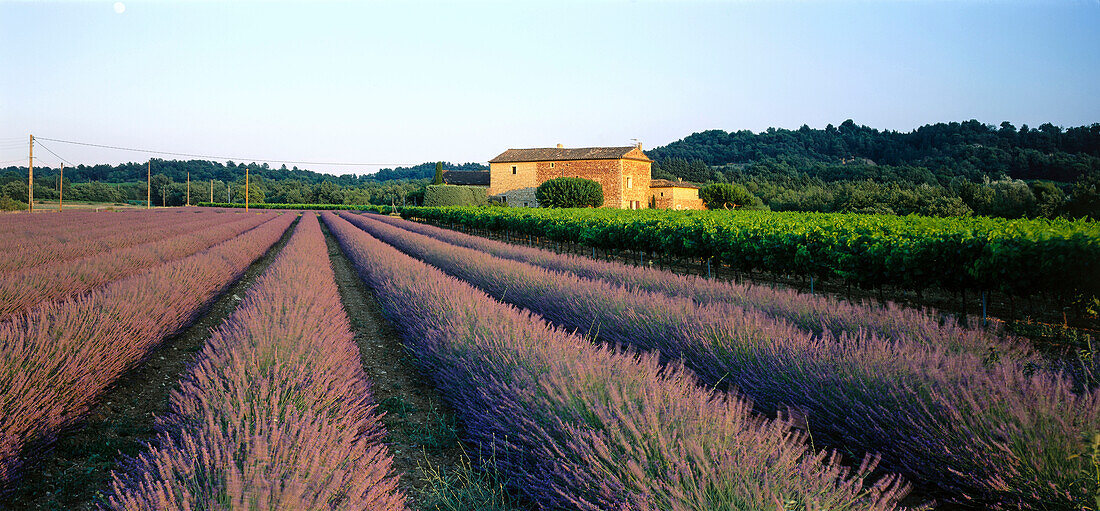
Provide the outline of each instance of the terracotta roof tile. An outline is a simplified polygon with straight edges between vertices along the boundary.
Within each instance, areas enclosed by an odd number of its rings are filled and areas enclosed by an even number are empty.
[[[619,159],[636,149],[636,146],[626,146],[624,147],[601,147],[579,148],[547,148],[509,149],[492,159],[489,163],[522,162],[578,160]],[[650,161],[647,156],[645,161]]]

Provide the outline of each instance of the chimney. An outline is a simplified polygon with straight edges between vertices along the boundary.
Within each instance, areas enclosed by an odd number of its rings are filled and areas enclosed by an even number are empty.
[[[560,143],[559,142],[556,146],[556,148],[563,148],[563,145]]]

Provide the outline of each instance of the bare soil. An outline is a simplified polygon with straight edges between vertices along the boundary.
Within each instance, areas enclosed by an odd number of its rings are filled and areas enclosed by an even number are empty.
[[[155,416],[167,414],[170,393],[177,388],[179,380],[210,336],[211,329],[221,324],[237,307],[247,291],[287,243],[296,224],[296,220],[267,253],[249,266],[242,276],[199,312],[196,320],[182,330],[168,337],[141,363],[124,375],[98,399],[83,421],[60,434],[51,447],[31,446],[25,452],[36,453],[33,458],[25,457],[24,475],[0,503],[0,509],[23,510],[89,510],[106,503],[111,471],[120,467],[120,462],[143,451],[147,442],[156,439]]]
[[[422,509],[430,472],[439,470],[454,471],[460,464],[463,453],[453,412],[430,382],[430,378],[419,372],[396,331],[385,317],[373,293],[363,282],[326,225],[321,222],[339,290],[358,345],[364,370],[371,381],[373,396],[381,411],[387,412],[382,418],[387,430],[386,442],[394,456],[393,471],[400,475],[400,487],[408,497],[410,508]]]

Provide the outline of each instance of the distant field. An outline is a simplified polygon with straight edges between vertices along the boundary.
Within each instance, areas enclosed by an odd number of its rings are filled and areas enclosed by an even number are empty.
[[[145,206],[141,206],[124,203],[115,203],[80,201],[71,201],[65,200],[63,206],[64,210],[72,209],[85,210],[109,210],[138,209],[145,209]],[[34,206],[34,213],[45,212],[56,212],[58,208],[58,200],[36,200]]]

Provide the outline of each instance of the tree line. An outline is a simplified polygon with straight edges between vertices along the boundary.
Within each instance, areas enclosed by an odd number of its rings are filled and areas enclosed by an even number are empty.
[[[798,131],[772,128],[758,134],[749,131],[729,132],[714,130],[697,133],[676,142],[646,151],[655,161],[653,177],[669,179],[678,178],[700,183],[732,182],[743,185],[773,210],[922,214],[945,216],[973,214],[1006,217],[1100,217],[1100,124],[1065,129],[1046,123],[1035,129],[1004,122],[998,127],[974,121],[928,125],[907,133],[877,130],[848,121],[819,131],[804,125]]]
[[[454,164],[447,162],[431,162],[413,166],[382,170],[374,174],[333,176],[295,167],[270,168],[267,164],[238,164],[230,161],[225,164],[201,160],[187,161],[152,159],[151,200],[154,206],[180,206],[187,202],[187,177],[190,172],[192,204],[209,200],[212,186],[215,202],[244,202],[245,170],[250,174],[249,202],[340,204],[402,204],[410,200],[421,201],[424,187],[438,166],[445,170],[485,170],[484,166],[476,163]],[[64,168],[63,192],[65,200],[119,203],[144,203],[147,192],[147,163],[124,163],[117,165],[80,165]],[[0,171],[0,196],[4,209],[20,209],[27,201],[27,168],[13,166]],[[59,195],[59,168],[35,167],[35,200],[56,200]]]

